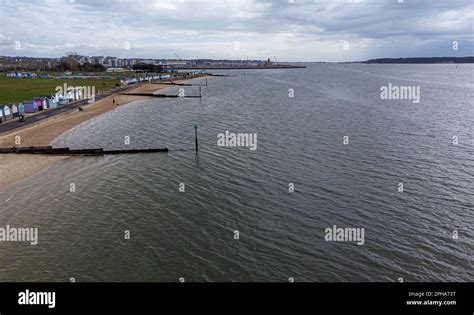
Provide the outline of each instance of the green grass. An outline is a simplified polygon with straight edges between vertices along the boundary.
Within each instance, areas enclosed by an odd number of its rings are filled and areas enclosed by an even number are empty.
[[[99,91],[109,90],[115,87],[120,82],[117,80],[76,80],[54,79],[28,79],[8,78],[4,76],[0,76],[0,104],[11,103],[19,103],[37,96],[46,95],[50,95],[54,93],[57,86],[63,86],[65,82],[69,86],[95,86],[96,93]]]

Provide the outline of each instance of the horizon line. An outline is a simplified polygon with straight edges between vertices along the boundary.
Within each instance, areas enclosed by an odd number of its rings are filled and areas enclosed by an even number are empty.
[[[386,59],[391,59],[395,60],[400,59],[415,59],[438,58],[474,58],[474,55],[468,55],[464,56],[432,56],[410,57],[380,57],[363,60],[337,61],[271,61],[277,63],[361,63],[373,60]],[[179,58],[181,59],[173,58],[161,58],[139,57],[119,57],[108,55],[88,55],[76,54],[79,56],[91,57],[96,56],[102,56],[106,58],[108,57],[120,59],[140,59],[163,60],[174,60],[185,61],[206,60],[217,61],[217,60],[240,61],[268,61],[265,59],[238,59],[216,58]],[[0,55],[0,58],[8,57],[9,58],[23,58],[46,59],[60,59],[68,56],[54,57],[38,57],[30,56],[22,55],[24,56],[17,55],[13,56],[9,55]]]

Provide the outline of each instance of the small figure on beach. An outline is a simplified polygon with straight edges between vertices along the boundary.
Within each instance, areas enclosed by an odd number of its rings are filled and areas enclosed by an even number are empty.
[[[113,99],[113,105],[115,105],[115,99]]]

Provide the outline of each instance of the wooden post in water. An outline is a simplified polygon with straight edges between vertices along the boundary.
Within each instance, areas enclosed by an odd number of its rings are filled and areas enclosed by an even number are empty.
[[[198,140],[197,129],[198,127],[195,123],[194,127],[195,131],[195,149],[197,153],[198,151]]]

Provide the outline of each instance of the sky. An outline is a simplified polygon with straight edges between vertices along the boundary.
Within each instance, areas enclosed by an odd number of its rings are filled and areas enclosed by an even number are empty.
[[[93,0],[0,0],[0,55],[42,57],[60,57],[69,52],[87,55],[97,55],[136,58],[170,58],[197,59],[201,58],[224,59],[270,59],[280,61],[356,61],[374,58],[435,56],[463,56],[474,55],[474,0],[264,0]]]

